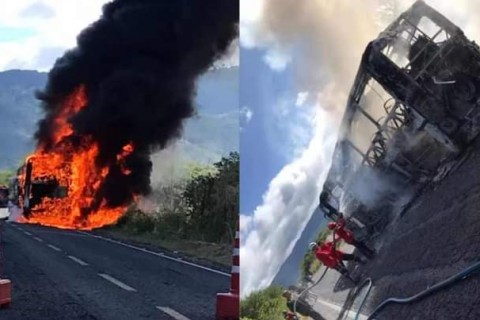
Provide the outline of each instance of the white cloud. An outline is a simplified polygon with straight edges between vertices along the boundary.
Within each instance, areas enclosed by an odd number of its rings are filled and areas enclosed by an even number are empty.
[[[102,5],[110,1],[106,0],[45,0],[41,1],[33,0],[18,0],[14,1],[0,1],[0,26],[6,30],[19,28],[31,31],[31,36],[20,36],[16,40],[0,42],[0,70],[5,70],[11,68],[32,69],[47,71],[52,67],[55,60],[66,50],[76,45],[76,36],[86,27],[100,17]]]
[[[291,61],[292,60],[290,54],[289,55],[286,51],[274,50],[268,50],[264,57],[264,61],[269,65],[272,70],[279,72],[283,71]]]
[[[23,10],[21,11],[20,15],[23,17],[34,17],[48,19],[53,18],[55,15],[55,10],[47,4],[40,1],[37,1],[27,7]]]
[[[247,124],[250,122],[254,114],[252,109],[247,106],[243,106],[240,110],[240,112],[243,122]]]
[[[100,17],[103,5],[111,0],[18,0],[12,1],[0,0],[0,29],[11,30],[20,29],[29,31],[30,36],[21,36],[12,41],[0,41],[0,71],[14,68],[47,71],[52,67],[56,59],[60,57],[66,50],[76,46],[76,37],[84,29]],[[239,46],[238,41],[234,41],[228,53],[216,63],[215,67],[223,68],[239,65]]]
[[[320,189],[326,177],[325,167],[329,167],[335,141],[335,121],[317,121],[318,125],[307,149],[291,163],[285,166],[270,183],[269,187],[263,198],[263,203],[255,209],[254,215],[241,215],[241,247],[240,251],[241,259],[241,292],[243,297],[247,295],[252,291],[268,286],[275,276],[286,258],[291,252],[316,205]],[[317,116],[327,118],[331,117],[327,112],[319,111]]]
[[[299,92],[297,95],[297,99],[295,105],[298,107],[303,106],[306,101],[307,101],[309,94],[308,92]]]
[[[255,46],[256,40],[255,32],[256,28],[254,26],[260,21],[262,13],[262,9],[264,4],[264,0],[240,0],[240,35],[241,45],[247,47],[251,47]]]
[[[240,108],[239,113],[240,119],[239,123],[240,127],[239,130],[242,131],[250,122],[254,114],[253,110],[247,106],[244,106]]]

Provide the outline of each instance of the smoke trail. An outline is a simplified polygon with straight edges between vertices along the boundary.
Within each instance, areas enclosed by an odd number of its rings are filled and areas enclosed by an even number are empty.
[[[98,167],[109,167],[108,174],[95,198],[94,203],[99,204],[104,200],[108,206],[114,207],[130,203],[134,194],[147,194],[150,190],[150,179],[151,163],[148,157],[153,150],[165,147],[170,140],[180,135],[183,121],[194,113],[192,98],[195,93],[195,80],[226,52],[238,33],[239,0],[116,0],[104,5],[102,17],[83,31],[77,38],[77,46],[58,59],[49,74],[48,83],[44,91],[38,94],[46,114],[40,122],[36,136],[38,143],[48,150],[54,147],[53,133],[56,128],[55,119],[62,110],[62,106],[67,96],[82,85],[86,88],[87,106],[70,119],[74,132],[70,139],[73,144],[79,143],[81,137],[90,136],[99,145],[99,151],[96,161]],[[125,160],[125,167],[131,174],[122,174],[116,158],[126,144],[133,144],[134,150]]]
[[[318,202],[318,196],[331,160],[332,150],[330,141],[336,139],[340,116],[343,112],[349,90],[359,63],[361,55],[368,42],[376,37],[390,22],[414,2],[397,0],[383,1],[377,0],[355,1],[342,0],[338,1],[320,0],[299,1],[283,0],[265,0],[257,3],[242,2],[241,38],[245,47],[260,47],[268,50],[266,60],[274,69],[291,62],[297,71],[297,86],[304,91],[322,95],[317,103],[318,111],[312,142],[301,156],[281,170],[271,182],[261,205],[257,207],[252,216],[242,215],[241,234],[242,275],[241,280],[242,296],[269,285],[284,262],[290,254]],[[477,39],[480,3],[437,1],[426,1],[461,27],[470,38]],[[292,172],[302,172],[303,183],[299,184],[293,182]],[[268,257],[263,259],[258,252]],[[329,122],[334,125],[327,129]],[[288,189],[288,197],[283,196]]]

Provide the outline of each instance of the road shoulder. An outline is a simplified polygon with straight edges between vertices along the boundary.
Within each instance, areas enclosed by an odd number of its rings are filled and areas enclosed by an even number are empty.
[[[228,273],[230,272],[232,257],[232,246],[195,241],[171,239],[161,239],[153,235],[147,234],[133,234],[123,230],[114,228],[105,228],[92,231],[91,234],[100,236],[123,242],[131,245],[144,248],[156,252],[163,253],[169,256],[197,264],[223,272]]]

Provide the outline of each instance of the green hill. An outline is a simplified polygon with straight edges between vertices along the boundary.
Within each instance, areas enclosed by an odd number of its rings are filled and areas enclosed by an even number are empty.
[[[198,84],[196,102],[197,106],[197,115],[186,122],[183,137],[175,143],[182,160],[194,160],[204,163],[213,163],[230,152],[239,150],[238,133],[238,67],[212,70],[200,78]],[[43,114],[34,95],[35,91],[43,88],[47,80],[47,74],[29,70],[11,70],[0,73],[0,136],[0,170],[5,169],[16,168],[23,158],[33,150],[35,146],[33,136],[36,129],[36,124]],[[154,154],[151,158],[155,161],[158,157]]]

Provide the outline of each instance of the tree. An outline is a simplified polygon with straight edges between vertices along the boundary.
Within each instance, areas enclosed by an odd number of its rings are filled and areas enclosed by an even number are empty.
[[[241,319],[244,320],[248,319],[263,320],[279,320],[283,319],[282,311],[287,310],[286,301],[281,295],[284,289],[279,286],[271,286],[266,289],[254,292],[241,301]]]
[[[188,208],[188,223],[192,232],[206,241],[217,242],[233,242],[234,232],[238,218],[239,206],[239,154],[235,152],[215,163],[213,169],[199,168],[193,171],[191,179],[187,183],[183,195]]]
[[[239,153],[230,153],[228,158],[222,158],[221,161],[216,163],[215,166],[219,172],[216,178],[213,192],[212,223],[219,237],[218,240],[223,241],[233,241],[235,231],[237,223],[239,211],[239,166],[240,160]]]
[[[212,201],[211,197],[217,172],[213,170],[208,170],[207,168],[197,167],[192,172],[191,178],[186,184],[185,188],[182,195],[187,206],[187,221],[190,231],[194,233],[198,236],[202,235],[209,221],[208,216],[208,211],[212,206]]]
[[[9,179],[13,177],[15,175],[15,171],[13,170],[1,170],[0,173],[0,185],[8,185],[9,183]]]
[[[150,196],[151,202],[145,201],[132,208],[119,222],[119,226],[133,229],[136,233],[151,232],[168,237],[173,236],[185,239],[200,240],[209,242],[224,243],[231,245],[233,241],[238,220],[239,206],[239,169],[240,155],[235,152],[223,158],[218,162],[208,166],[193,163],[189,165],[186,177],[176,179],[155,187],[153,192]]]

